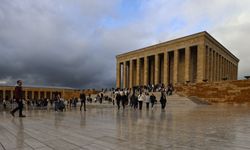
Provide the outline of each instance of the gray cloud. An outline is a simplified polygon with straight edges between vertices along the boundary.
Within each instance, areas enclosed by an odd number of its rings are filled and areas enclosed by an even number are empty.
[[[125,16],[131,19],[123,24],[118,24],[124,21],[124,16],[120,14],[118,8],[121,4],[122,0],[110,0],[103,3],[97,0],[52,0],[11,0],[0,0],[0,51],[1,55],[0,64],[0,83],[14,84],[17,79],[23,79],[25,84],[34,85],[45,85],[66,86],[82,88],[91,88],[110,87],[115,86],[115,55],[135,49],[189,34],[203,30],[207,30],[217,39],[241,59],[239,73],[241,77],[250,72],[247,65],[249,60],[248,43],[250,29],[249,28],[249,1],[243,0],[240,4],[233,1],[224,0],[220,1],[213,0],[208,2],[192,0],[182,1],[167,1],[163,0],[149,1],[141,1],[138,11],[134,12],[132,16]],[[115,26],[110,28],[111,23],[105,23],[107,18],[114,22]],[[214,2],[214,6],[209,4]]]
[[[6,80],[8,84],[14,84],[15,80],[22,78],[26,84],[67,86],[76,87],[91,87],[114,86],[114,79],[110,77],[110,72],[106,71],[111,64],[102,63],[103,59],[96,59],[98,55],[106,54],[99,50],[97,46],[98,39],[93,39],[93,30],[98,19],[103,16],[103,11],[109,16],[110,9],[108,6],[112,7],[112,1],[106,3],[106,5],[101,5],[95,1],[77,1],[72,2],[64,1],[35,1],[31,0],[19,1],[14,1],[2,0],[0,8],[0,49],[2,58],[0,60],[0,70],[1,68],[0,80]],[[70,11],[78,11],[73,8],[79,9],[79,13],[70,14]],[[82,18],[88,21],[76,21]],[[107,55],[107,59],[115,59]]]

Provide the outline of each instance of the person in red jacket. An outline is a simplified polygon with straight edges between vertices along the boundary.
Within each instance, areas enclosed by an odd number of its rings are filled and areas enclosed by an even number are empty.
[[[18,106],[10,112],[13,117],[15,116],[15,113],[18,109],[19,111],[19,117],[24,117],[26,116],[22,114],[23,106],[23,100],[22,102],[23,96],[22,85],[22,81],[20,80],[17,81],[17,86],[15,88],[15,94],[14,92],[15,96],[14,94],[17,104],[18,102]]]

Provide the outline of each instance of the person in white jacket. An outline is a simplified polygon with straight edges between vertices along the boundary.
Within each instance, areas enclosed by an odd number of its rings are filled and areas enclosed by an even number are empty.
[[[138,95],[139,109],[140,110],[142,110],[143,101],[145,101],[145,96],[141,91],[139,95]]]

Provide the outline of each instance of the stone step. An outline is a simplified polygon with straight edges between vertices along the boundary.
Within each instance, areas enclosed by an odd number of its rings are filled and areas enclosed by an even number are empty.
[[[198,105],[186,97],[177,95],[178,94],[173,93],[173,95],[169,96],[167,96],[168,105],[187,105],[192,106],[196,106]],[[159,102],[161,94],[161,92],[154,92],[155,97],[156,95],[156,100]],[[113,92],[108,92],[110,91],[106,92],[105,91],[104,95],[107,96],[111,97],[111,93]]]

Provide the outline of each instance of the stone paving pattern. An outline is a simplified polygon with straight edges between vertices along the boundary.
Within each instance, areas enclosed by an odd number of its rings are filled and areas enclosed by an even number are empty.
[[[87,107],[87,112],[81,112],[77,109],[72,109],[65,112],[55,112],[52,110],[38,110],[26,111],[27,118],[12,118],[8,112],[0,111],[0,150],[34,150],[50,150],[54,149],[59,150],[114,150],[126,150],[130,149],[135,150],[161,150],[172,149],[177,150],[181,149],[190,150],[202,149],[213,150],[229,150],[227,149],[245,150],[250,149],[250,105],[246,104],[236,104],[232,105],[228,104],[198,105],[185,98],[176,95],[168,97],[167,109],[164,111],[161,110],[159,105],[153,110],[146,110],[145,103],[142,111],[134,110],[129,108],[118,110],[110,104],[93,104]]]

